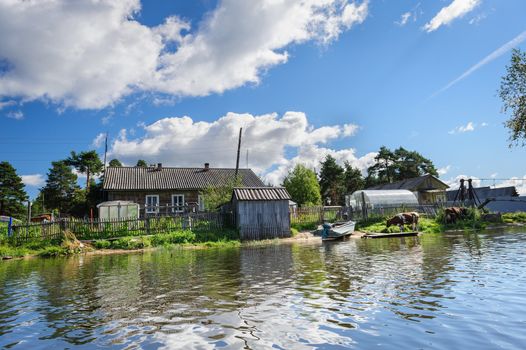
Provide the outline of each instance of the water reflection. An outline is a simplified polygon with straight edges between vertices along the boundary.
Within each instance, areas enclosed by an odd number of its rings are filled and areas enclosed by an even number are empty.
[[[293,348],[332,347],[447,348],[451,347],[520,348],[526,339],[522,331],[525,322],[526,260],[523,254],[526,244],[526,233],[442,234],[396,239],[354,240],[338,243],[285,244],[237,249],[186,250],[167,249],[139,254],[88,256],[58,259],[33,259],[0,263],[0,346],[8,348],[91,348],[111,346],[117,348]]]

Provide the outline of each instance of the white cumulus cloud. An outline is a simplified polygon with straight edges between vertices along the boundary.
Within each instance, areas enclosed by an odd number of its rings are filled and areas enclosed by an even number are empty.
[[[18,110],[19,111],[11,111],[7,113],[6,112],[6,117],[12,119],[16,120],[20,120],[24,119],[24,114],[22,111]]]
[[[39,187],[44,185],[45,181],[44,175],[40,174],[33,174],[29,175],[21,175],[22,182],[27,186],[35,187]]]
[[[340,163],[347,161],[362,170],[371,164],[375,152],[358,158],[354,149],[334,150],[323,146],[330,141],[351,136],[358,129],[354,124],[335,125],[316,128],[309,123],[305,113],[289,111],[280,116],[274,113],[260,115],[229,113],[212,122],[196,121],[187,116],[163,118],[151,124],[142,126],[144,136],[129,139],[129,131],[123,128],[118,137],[112,144],[109,153],[109,158],[117,158],[127,164],[135,164],[138,159],[144,159],[150,163],[162,162],[164,165],[198,167],[207,162],[214,167],[234,167],[236,160],[237,140],[239,129],[243,128],[241,158],[241,165],[245,168],[247,150],[249,159],[248,165],[272,184],[279,184],[288,171],[298,162],[311,167],[317,167],[326,154],[333,154]]]
[[[444,182],[450,186],[450,189],[458,189],[460,186],[460,180],[462,179],[466,180],[465,184],[466,188],[468,185],[467,181],[468,179],[472,179],[473,188],[474,187],[480,187],[482,182],[479,177],[473,176],[463,175],[459,175],[455,177],[445,181]]]
[[[12,100],[9,100],[5,101],[0,101],[0,110],[1,110],[8,107],[16,105],[16,101]]]
[[[84,1],[50,0],[32,1],[0,0],[0,84],[0,97],[4,97],[51,101],[65,107],[70,106],[83,109],[99,109],[113,104],[133,92],[157,92],[177,96],[202,96],[214,93],[219,93],[251,83],[258,83],[263,73],[273,66],[287,62],[289,55],[286,49],[291,45],[314,41],[325,45],[336,39],[344,31],[364,21],[368,13],[368,1],[350,2],[346,0],[281,0],[223,0],[193,28],[190,23],[174,15],[167,18],[161,25],[154,27],[145,26],[136,19],[141,10],[140,0],[88,0]]]
[[[470,121],[465,125],[458,126],[448,132],[450,134],[463,133],[467,132],[471,132],[475,130],[476,124]]]
[[[438,169],[437,171],[440,176],[442,176],[446,174],[450,171],[451,167],[451,165],[448,165],[444,167]]]
[[[411,12],[406,12],[401,15],[400,20],[394,23],[400,26],[405,26],[409,20],[412,14]]]
[[[436,30],[442,26],[450,24],[454,20],[463,16],[471,11],[477,6],[481,3],[481,0],[454,0],[447,6],[443,8],[422,28],[428,32],[431,32]]]
[[[524,196],[526,196],[526,176],[525,174],[522,178],[518,177],[513,177],[509,179],[495,185],[495,187],[502,187],[515,186],[519,195]]]
[[[92,146],[96,148],[98,148],[105,144],[106,134],[104,133],[99,133],[94,139],[92,142]]]

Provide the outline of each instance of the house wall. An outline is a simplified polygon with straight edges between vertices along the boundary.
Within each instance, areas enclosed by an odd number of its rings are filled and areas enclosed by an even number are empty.
[[[139,204],[141,208],[144,208],[146,201],[146,195],[159,195],[159,202],[160,208],[168,206],[172,206],[172,195],[183,194],[185,203],[194,206],[198,204],[198,199],[199,191],[195,190],[186,191],[168,190],[161,190],[163,191],[155,190],[151,190],[147,191],[108,191],[108,201],[118,200],[122,200],[131,201]]]
[[[280,237],[290,237],[290,221],[288,200],[280,201],[234,201],[237,227],[240,233],[241,240],[251,240],[270,239]]]
[[[433,204],[446,201],[446,192],[445,192],[448,187],[442,183],[438,181],[433,178],[429,177],[415,188],[411,191],[415,191],[420,205],[424,205],[429,204]],[[426,192],[429,190],[441,190],[443,191],[431,192]]]
[[[428,204],[431,205],[433,204],[446,202],[446,195],[445,191],[440,191],[442,192],[418,192],[417,199],[418,197],[419,204],[424,205]]]

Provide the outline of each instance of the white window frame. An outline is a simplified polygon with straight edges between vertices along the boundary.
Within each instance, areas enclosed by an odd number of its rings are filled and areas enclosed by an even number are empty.
[[[198,210],[201,211],[205,211],[205,205],[204,196],[200,194],[198,196]]]
[[[184,212],[184,208],[180,208],[185,206],[185,198],[184,194],[172,194],[171,199],[172,197],[172,212],[176,213],[180,213]],[[181,204],[179,204],[179,200],[177,204],[176,203],[174,200],[174,198],[182,198]],[[176,207],[177,205],[177,209]]]
[[[159,195],[146,195],[145,198],[145,213],[150,214],[160,213],[159,212],[159,205],[160,207],[159,199]],[[148,199],[151,198],[156,198],[156,203],[155,208],[152,209],[152,205],[149,205],[148,203]]]

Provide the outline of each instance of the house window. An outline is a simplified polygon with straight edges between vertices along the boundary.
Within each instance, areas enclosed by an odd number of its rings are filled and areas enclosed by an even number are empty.
[[[205,205],[204,196],[202,195],[198,195],[198,210],[201,211],[205,211]]]
[[[184,205],[185,207],[184,199],[184,195],[180,194],[176,194],[178,195],[172,195],[172,211],[177,213],[184,212]]]
[[[146,213],[158,213],[159,211],[159,195],[146,195],[145,210]]]

